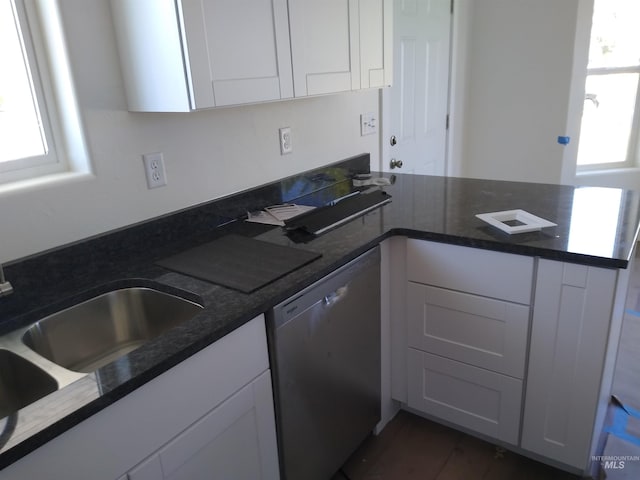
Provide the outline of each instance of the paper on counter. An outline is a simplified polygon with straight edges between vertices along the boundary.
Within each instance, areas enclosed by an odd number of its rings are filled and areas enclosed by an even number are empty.
[[[248,216],[247,221],[257,223],[284,226],[284,221],[316,208],[312,206],[289,204],[281,204],[267,207],[265,209],[260,211],[248,212]]]

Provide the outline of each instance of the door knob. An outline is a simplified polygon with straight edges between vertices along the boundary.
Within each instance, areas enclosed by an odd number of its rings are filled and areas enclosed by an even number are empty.
[[[395,146],[397,144],[397,140],[395,135],[392,135],[390,138],[390,144],[391,146]]]
[[[394,158],[390,160],[390,169],[401,168],[402,168],[403,164],[402,160],[397,160]]]

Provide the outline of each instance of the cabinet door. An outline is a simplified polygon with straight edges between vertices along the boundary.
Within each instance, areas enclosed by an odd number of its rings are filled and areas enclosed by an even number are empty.
[[[522,381],[476,367],[419,351],[409,348],[408,358],[409,380],[408,406],[438,418],[514,445],[517,445],[520,422]]]
[[[360,2],[359,7],[360,48],[361,88],[369,88],[391,86],[393,76],[392,61],[393,44],[392,31],[393,0],[368,0]]]
[[[157,454],[146,460],[128,474],[130,480],[186,480],[206,478],[210,479],[259,480],[278,480],[279,473],[270,375],[268,370],[250,384],[243,388],[172,441]]]
[[[286,0],[182,0],[182,7],[190,73],[196,108],[231,105],[289,98],[293,96],[290,47],[288,31],[288,18]]]
[[[358,0],[289,0],[289,13],[294,84],[294,93],[297,97],[346,91],[360,88]]]
[[[529,318],[529,307],[484,297],[409,282],[407,295],[408,305],[408,332],[409,346],[518,378],[522,379],[524,374]]]
[[[112,11],[129,108],[133,111],[186,111],[222,106],[292,98],[293,90],[287,4],[284,0],[111,0]]]
[[[605,358],[617,276],[616,270],[561,263],[541,259],[539,263],[534,305],[521,447],[525,449],[577,468],[584,469],[588,461]]]
[[[176,11],[176,0],[111,0],[111,8],[129,111],[188,111],[192,108],[190,83],[186,79],[182,39],[179,20]]]

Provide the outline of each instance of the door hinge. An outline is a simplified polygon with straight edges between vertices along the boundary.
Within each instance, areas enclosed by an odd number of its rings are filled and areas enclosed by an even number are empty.
[[[451,0],[450,9],[450,13],[453,14],[454,12],[454,0]]]
[[[445,129],[448,130],[449,128],[449,114],[446,115]]]

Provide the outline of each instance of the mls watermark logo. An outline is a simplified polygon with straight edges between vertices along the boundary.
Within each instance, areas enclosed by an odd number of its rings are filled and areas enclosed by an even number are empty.
[[[640,462],[640,455],[623,455],[619,456],[613,455],[604,455],[602,456],[592,456],[592,461],[596,461],[600,463],[600,464],[604,470],[621,470],[625,468],[631,462]]]

